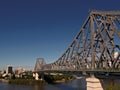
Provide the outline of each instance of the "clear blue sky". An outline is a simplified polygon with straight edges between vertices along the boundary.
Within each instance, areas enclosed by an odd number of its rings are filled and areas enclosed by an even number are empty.
[[[88,15],[89,10],[93,9],[102,10],[120,10],[120,0],[0,0],[0,68],[2,68],[9,64],[13,66],[34,66],[35,64],[36,58],[41,57],[43,57],[46,61],[48,63],[52,62],[56,60],[61,56],[72,41],[75,36],[79,31],[83,23]]]

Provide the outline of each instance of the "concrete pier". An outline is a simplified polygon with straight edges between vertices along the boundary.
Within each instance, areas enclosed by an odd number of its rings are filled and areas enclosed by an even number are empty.
[[[39,74],[37,73],[33,73],[33,77],[35,77],[35,80],[39,80]]]
[[[87,90],[104,90],[99,79],[92,77],[93,78],[88,78],[86,79],[87,85]]]

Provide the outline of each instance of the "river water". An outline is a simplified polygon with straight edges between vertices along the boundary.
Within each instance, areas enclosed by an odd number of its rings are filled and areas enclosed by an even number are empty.
[[[78,79],[65,83],[53,84],[49,84],[42,86],[36,86],[38,85],[34,86],[29,86],[17,85],[13,85],[6,83],[0,82],[0,90],[86,90],[86,82],[84,78],[82,79]]]

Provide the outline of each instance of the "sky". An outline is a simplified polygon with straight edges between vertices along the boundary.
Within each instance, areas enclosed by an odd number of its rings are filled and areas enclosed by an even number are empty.
[[[0,0],[0,69],[3,69],[7,65],[11,65],[15,67],[20,66],[28,67],[30,66],[34,66],[36,61],[36,58],[44,58],[46,62],[46,63],[50,63],[56,61],[64,52],[71,43],[74,38],[79,31],[81,27],[89,13],[89,11],[93,9],[100,10],[120,10],[120,0]]]

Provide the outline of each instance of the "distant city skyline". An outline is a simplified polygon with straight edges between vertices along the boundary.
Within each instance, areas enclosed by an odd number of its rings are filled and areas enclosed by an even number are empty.
[[[90,9],[103,10],[120,10],[120,1],[118,0],[117,1],[111,0],[81,0],[3,0],[1,1],[0,2],[0,70],[4,68],[5,69],[7,65],[10,65],[14,67],[23,66],[34,66],[36,61],[36,58],[44,58],[46,62],[46,63],[50,63],[56,61],[64,52],[71,43],[74,38],[79,31],[81,27],[89,13]]]

